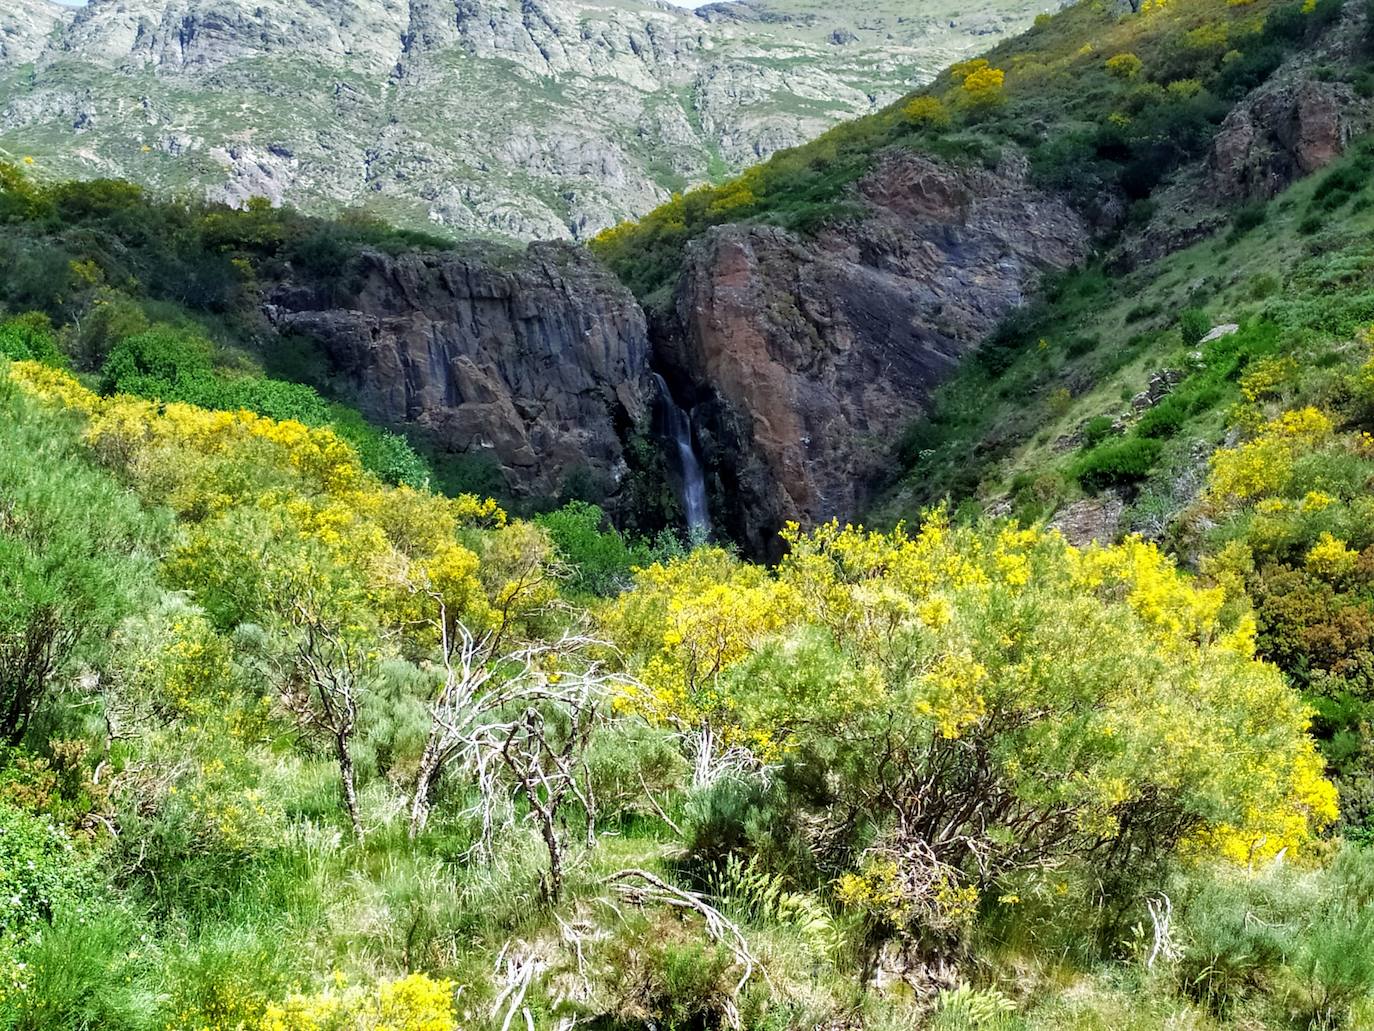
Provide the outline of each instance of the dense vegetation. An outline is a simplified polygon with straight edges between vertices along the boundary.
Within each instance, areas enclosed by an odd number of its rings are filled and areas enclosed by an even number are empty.
[[[641,219],[605,230],[591,245],[648,305],[663,301],[681,267],[682,248],[712,225],[754,220],[808,232],[861,210],[851,187],[892,147],[913,148],[952,160],[979,162],[995,168],[1008,145],[1024,149],[1040,184],[1070,193],[1087,210],[1124,196],[1135,220],[1148,217],[1151,191],[1172,169],[1202,153],[1230,106],[1274,72],[1285,58],[1313,40],[1339,16],[1343,0],[1250,0],[1220,4],[1213,0],[1146,0],[1135,14],[1124,18],[1116,4],[1089,0],[1037,20],[1035,28],[994,48],[984,57],[954,65],[927,87],[877,114],[839,125],[811,143],[781,152],[726,184],[701,187],[678,196]]]
[[[1374,616],[1369,486],[1374,470],[1368,435],[1374,427],[1371,363],[1370,201],[1365,198],[1371,143],[1362,140],[1342,161],[1262,208],[1259,220],[1238,211],[1231,231],[1118,280],[1097,269],[1082,270],[1055,284],[1038,306],[1017,314],[941,392],[930,415],[912,425],[897,456],[901,472],[878,521],[948,494],[963,500],[967,517],[988,506],[1030,522],[1071,506],[1091,511],[1122,505],[1120,529],[1154,538],[1255,609],[1260,655],[1282,667],[1318,713],[1317,730],[1345,800],[1347,836],[1370,836],[1370,630]],[[1213,326],[1227,327],[1203,343]]]
[[[293,268],[324,290],[341,289],[353,274],[360,251],[366,247],[390,251],[442,245],[440,241],[388,228],[358,215],[331,223],[255,202],[241,210],[201,202],[156,200],[131,183],[108,181],[43,183],[13,164],[0,163],[0,258],[10,272],[0,282],[0,309],[24,313],[27,319],[0,331],[0,354],[15,358],[52,356],[55,338],[65,336],[61,351],[77,370],[101,373],[104,389],[224,408],[244,408],[267,416],[333,428],[358,449],[367,467],[389,481],[418,485],[436,474],[447,486],[465,470],[442,466],[436,471],[403,437],[368,425],[354,410],[323,397],[303,380],[323,384],[318,358],[304,341],[280,338],[261,322],[260,285]]]
[[[437,493],[415,453],[310,391],[242,363],[243,305],[190,300],[201,274],[220,291],[276,260],[309,260],[313,239],[388,245],[376,226],[331,226],[280,213],[150,204],[120,184],[40,187],[4,168],[0,204],[11,277],[0,284],[0,532],[0,1028],[28,1031],[452,1031],[457,1028],[665,1028],[1335,1029],[1374,1024],[1374,488],[1374,296],[1366,149],[1198,247],[1123,277],[1092,267],[1065,277],[1000,330],[904,439],[879,528],[788,527],[784,560],[765,568],[714,544],[627,540],[584,502],[523,521],[480,495]],[[1080,4],[911,101],[902,123],[1010,125],[1019,54],[1090,25],[1136,42],[1063,71],[1112,95],[1153,73],[1203,9],[1182,0],[1115,21]],[[1256,4],[1209,8],[1215,20],[1280,53],[1323,12]],[[1070,504],[1123,506],[1120,542],[1073,548],[1042,519]],[[1262,46],[1203,76],[1213,97]],[[1124,152],[1098,170],[1126,177]]]
[[[1314,892],[1329,877],[1366,876],[1359,852],[1321,873],[1322,832],[1338,815],[1301,703],[1274,668],[1254,661],[1254,622],[1219,589],[1194,584],[1146,544],[1075,551],[1054,534],[989,524],[956,528],[937,510],[914,532],[790,531],[790,556],[770,571],[709,546],[642,567],[632,590],[586,608],[571,600],[568,567],[604,573],[618,549],[588,530],[511,521],[491,502],[383,484],[330,429],[90,390],[54,366],[26,359],[5,368],[5,598],[0,671],[9,746],[0,792],[12,911],[7,922],[4,1016],[11,1027],[445,1028],[528,1012],[536,1023],[585,1012],[626,1024],[807,1023],[869,1008],[852,978],[902,957],[932,971],[1006,935],[1082,935],[1075,961],[1111,954],[1148,901],[1188,869],[1190,892],[1233,865],[1266,871],[1254,890],[1297,876]],[[1294,971],[1284,990],[1317,1015],[1343,1014],[1365,982],[1306,985]],[[1360,905],[1283,943],[1283,965],[1365,925]],[[1004,1004],[1002,987],[941,995],[947,1009]]]

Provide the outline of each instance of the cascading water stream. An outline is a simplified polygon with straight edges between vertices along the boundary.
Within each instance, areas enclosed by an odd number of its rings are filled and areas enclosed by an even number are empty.
[[[689,532],[698,533],[709,531],[710,523],[703,471],[693,444],[691,420],[689,414],[676,404],[664,379],[657,373],[652,374],[658,390],[663,432],[674,444],[676,468],[680,482],[682,504]]]

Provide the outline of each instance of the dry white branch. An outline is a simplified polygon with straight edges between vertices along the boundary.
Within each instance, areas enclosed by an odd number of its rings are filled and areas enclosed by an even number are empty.
[[[1147,969],[1153,969],[1155,962],[1161,958],[1167,962],[1171,962],[1179,958],[1181,953],[1172,935],[1171,923],[1172,919],[1172,904],[1168,894],[1161,893],[1157,898],[1147,899],[1146,906],[1153,928],[1153,944],[1146,962]]]
[[[614,885],[623,897],[637,905],[656,904],[691,910],[702,917],[708,935],[713,940],[726,946],[742,972],[727,1003],[727,1015],[732,1027],[739,1028],[740,1022],[737,1000],[758,966],[742,931],[699,893],[677,888],[645,870],[630,867],[606,878],[606,883]]]
[[[517,1013],[523,1013],[527,1026],[532,1026],[532,1016],[524,1003],[527,992],[537,976],[543,972],[546,963],[532,953],[518,951],[508,942],[497,956],[494,980],[499,989],[490,1009],[490,1016],[493,1021],[502,1014],[501,1031],[508,1031]]]

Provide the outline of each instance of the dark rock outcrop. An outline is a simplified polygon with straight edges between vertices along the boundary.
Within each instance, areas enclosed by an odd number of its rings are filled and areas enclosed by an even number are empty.
[[[1354,129],[1349,112],[1357,105],[1353,90],[1346,84],[1308,79],[1260,92],[1232,109],[1214,139],[1208,168],[1211,192],[1221,201],[1230,203],[1270,199],[1297,179],[1321,169],[1341,155]]]
[[[267,315],[279,331],[300,334],[315,342],[326,362],[329,392],[352,401],[369,419],[426,436],[443,450],[487,460],[499,470],[511,495],[529,500],[556,496],[574,471],[613,496],[625,472],[623,441],[637,427],[646,426],[653,395],[644,315],[626,288],[582,250],[561,244],[535,244],[523,253],[501,250],[391,256],[365,251],[341,287],[328,288],[287,278],[267,291]]]
[[[1320,70],[1327,65],[1352,66],[1362,59],[1364,20],[1347,17],[1312,45],[1291,56],[1277,72],[1228,111],[1204,157],[1178,170],[1152,197],[1156,214],[1142,231],[1129,234],[1113,256],[1110,265],[1122,269],[1136,267],[1204,240],[1230,225],[1237,205],[1267,201],[1300,179],[1323,169],[1342,155],[1352,139],[1374,128],[1374,107],[1348,83],[1325,80]]]
[[[785,522],[856,518],[891,460],[894,442],[937,385],[1034,287],[1045,270],[1066,268],[1083,258],[1090,235],[1081,218],[1062,201],[1033,189],[1020,162],[995,169],[957,168],[910,152],[888,156],[858,187],[865,217],[806,241],[773,227],[721,226],[690,246],[673,316],[656,339],[656,357],[686,397],[696,403],[697,434],[716,487],[717,517],[754,553],[775,553],[777,529]]]

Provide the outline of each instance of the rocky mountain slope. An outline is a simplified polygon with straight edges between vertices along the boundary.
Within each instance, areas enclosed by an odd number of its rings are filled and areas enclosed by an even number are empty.
[[[649,346],[644,316],[627,291],[584,251],[556,243],[540,243],[520,255],[488,250],[393,256],[370,250],[358,256],[344,293],[322,290],[318,282],[291,276],[265,290],[265,312],[275,331],[312,340],[322,361],[321,389],[347,400],[371,419],[416,433],[440,453],[464,456],[470,469],[484,466],[508,496],[522,503],[557,497],[576,476],[607,495],[616,493],[628,472],[623,440],[635,427],[647,432],[655,393],[649,370]]]
[[[882,475],[894,439],[913,418],[932,386],[946,378],[1010,310],[1026,301],[1047,271],[1064,270],[1085,257],[1088,235],[1082,219],[1063,200],[1033,188],[1023,160],[1014,158],[994,169],[958,167],[908,153],[891,155],[857,186],[864,215],[805,240],[772,227],[725,225],[691,245],[673,311],[665,321],[655,354],[696,410],[698,436],[705,461],[720,476],[718,495],[731,532],[757,554],[776,548],[776,530],[788,519],[808,525],[852,518],[863,508],[869,485]]]
[[[435,226],[448,231],[540,239],[585,237],[625,217],[642,214],[679,189],[719,178],[812,137],[839,120],[876,109],[931,77],[949,61],[1023,27],[1043,4],[1034,0],[819,5],[805,0],[749,0],[689,10],[650,0],[99,0],[76,12],[42,0],[17,0],[0,13],[0,156],[31,157],[51,177],[125,177],[165,191],[191,190],[236,203],[257,195],[325,212],[360,205],[398,224]]]
[[[596,241],[594,247],[632,283],[651,311],[655,360],[690,407],[719,521],[756,553],[768,553],[783,522],[862,519],[894,479],[909,477],[882,510],[895,519],[946,493],[967,497],[991,463],[1033,426],[1018,414],[1065,403],[1096,386],[1093,371],[1062,351],[1122,350],[1123,340],[1068,340],[1068,325],[1035,322],[1036,305],[1070,268],[1088,261],[1110,276],[1137,266],[1147,279],[1150,261],[1232,226],[1238,205],[1262,203],[1299,178],[1329,165],[1370,122],[1367,21],[1357,5],[1227,5],[1192,0],[1138,15],[1080,3],[1026,36],[988,52],[989,96],[971,99],[967,69],[941,79],[917,104],[865,120],[791,158],[764,164],[738,183],[688,203],[676,203]],[[936,469],[919,438],[937,388],[976,351],[986,390],[950,399],[949,419],[981,428],[948,435]],[[1036,378],[1024,397],[997,377],[1027,350],[1057,376]]]

